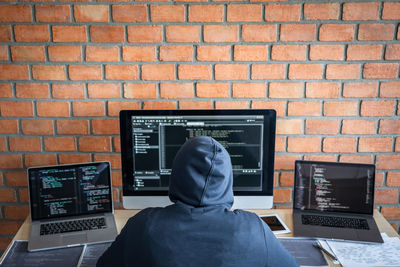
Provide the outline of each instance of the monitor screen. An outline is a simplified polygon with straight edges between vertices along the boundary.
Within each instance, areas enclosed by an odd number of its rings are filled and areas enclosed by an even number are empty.
[[[128,111],[121,111],[120,118],[124,206],[127,202],[125,197],[134,196],[167,196],[173,159],[181,146],[187,139],[197,136],[211,136],[224,146],[230,155],[233,169],[233,187],[235,196],[272,196],[273,184],[273,173],[276,117],[274,110],[161,110],[155,111],[132,110]]]

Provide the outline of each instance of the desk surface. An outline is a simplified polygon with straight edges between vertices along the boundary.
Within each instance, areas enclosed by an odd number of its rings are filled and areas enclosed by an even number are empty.
[[[269,210],[249,210],[261,215],[262,214],[271,214],[275,213],[279,215],[291,230],[293,232],[292,209],[271,209]],[[374,210],[374,217],[379,228],[380,232],[385,232],[388,236],[395,237],[400,237],[397,233],[382,215],[376,210]],[[120,232],[123,227],[126,223],[128,219],[140,211],[138,210],[115,210],[115,216],[118,232]],[[13,240],[28,240],[29,236],[30,218],[28,217],[18,231]],[[292,233],[279,235],[278,237],[293,237]],[[335,266],[331,262],[330,265]],[[13,243],[11,241],[10,245]]]

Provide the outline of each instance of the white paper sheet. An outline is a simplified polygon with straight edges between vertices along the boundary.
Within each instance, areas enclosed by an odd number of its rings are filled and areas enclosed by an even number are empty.
[[[358,267],[381,266],[400,266],[400,239],[396,237],[389,237],[385,234],[382,234],[384,242],[383,244],[372,244],[351,242],[333,241],[326,241],[342,265],[344,267]]]

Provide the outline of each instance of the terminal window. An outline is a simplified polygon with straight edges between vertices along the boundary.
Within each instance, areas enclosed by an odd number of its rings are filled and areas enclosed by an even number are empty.
[[[264,117],[259,115],[233,115],[229,116],[132,116],[133,165],[133,190],[140,191],[168,190],[169,180],[173,160],[178,150],[187,139],[197,136],[208,136],[212,137],[222,144],[230,155],[233,169],[233,184],[234,190],[247,191],[261,191],[262,187],[263,136],[264,130]]]

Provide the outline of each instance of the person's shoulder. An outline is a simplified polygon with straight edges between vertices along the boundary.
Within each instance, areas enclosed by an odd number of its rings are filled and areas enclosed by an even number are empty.
[[[146,220],[152,216],[152,214],[163,208],[157,208],[154,207],[150,208],[146,208],[140,211],[128,219],[127,225],[130,224],[132,224],[136,222]]]

